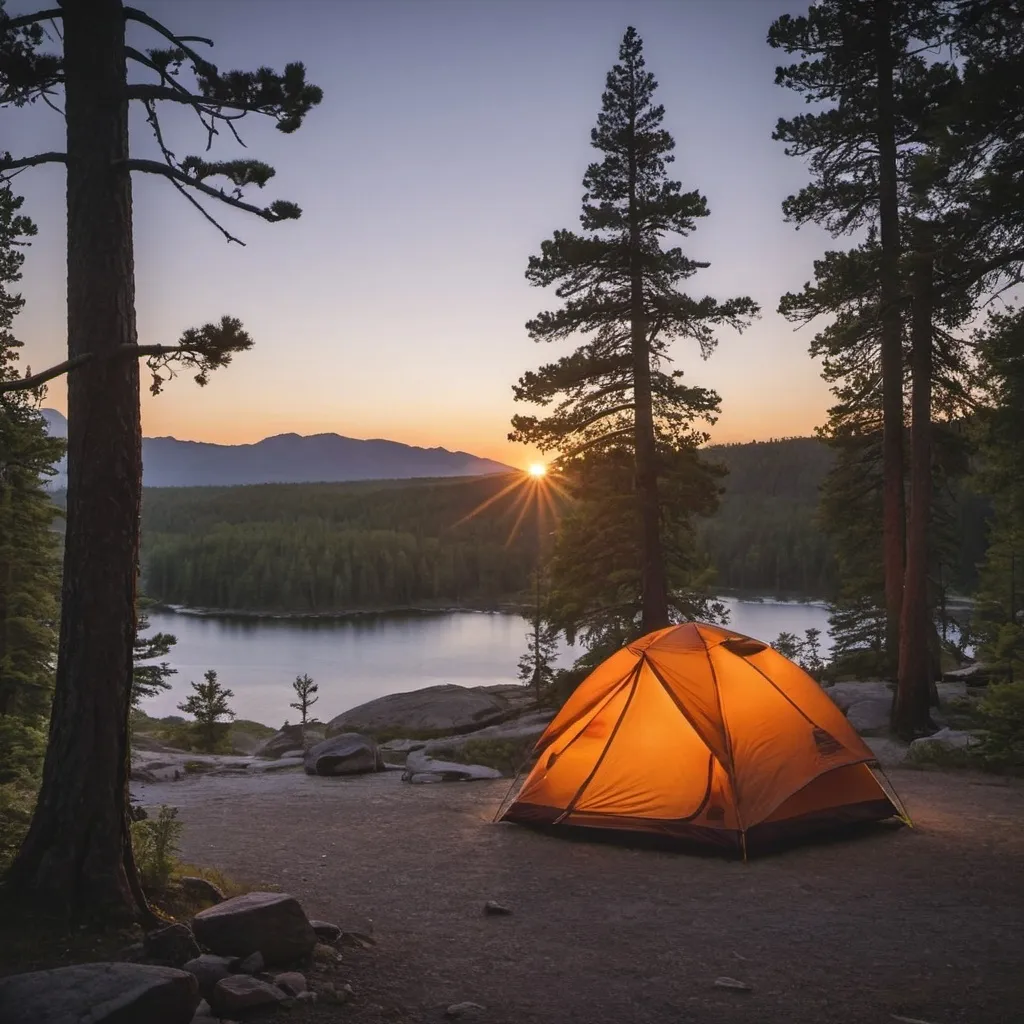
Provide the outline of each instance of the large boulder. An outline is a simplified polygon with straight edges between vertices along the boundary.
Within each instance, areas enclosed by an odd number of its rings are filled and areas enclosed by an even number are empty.
[[[860,734],[865,736],[876,735],[882,735],[888,732],[890,725],[892,702],[891,696],[877,697],[859,701],[851,705],[846,712],[847,718],[851,726]]]
[[[407,740],[405,749],[409,751],[422,748],[427,755],[432,756],[440,752],[460,748],[471,742],[483,740],[526,744],[539,738],[555,716],[555,710],[541,710],[526,713],[512,720],[459,735],[444,737],[428,741],[416,743]],[[385,745],[386,749],[397,749],[389,745]]]
[[[891,702],[893,693],[890,684],[884,681],[853,681],[839,682],[823,688],[839,709],[845,713],[854,704],[868,700],[887,700]]]
[[[235,957],[226,957],[213,954],[203,954],[183,964],[182,969],[194,975],[197,979],[201,995],[206,999],[209,999],[217,983],[235,972],[239,960]]]
[[[403,693],[398,693],[379,698],[347,711],[330,721],[327,726],[327,737],[353,731],[379,736],[440,736],[471,731],[501,721],[515,710],[515,705],[504,689],[469,688],[451,684],[443,684]]]
[[[190,1024],[200,999],[197,979],[190,973],[172,968],[128,963],[93,963],[15,975],[0,979],[0,1020],[5,1024],[161,1024]]]
[[[300,904],[294,897],[280,893],[254,892],[230,899],[202,911],[193,918],[192,930],[199,942],[211,952],[225,956],[244,957],[259,950],[267,964],[289,963],[307,956],[317,942],[316,934]]]
[[[486,766],[438,760],[431,757],[421,750],[411,751],[408,757],[402,780],[416,784],[455,781],[470,781],[498,779],[504,777],[499,770]]]
[[[343,733],[326,739],[312,747],[305,756],[304,769],[307,774],[329,776],[357,774],[384,770],[384,762],[376,742],[369,737],[358,733]]]
[[[275,759],[294,752],[303,752],[311,745],[323,739],[325,734],[323,725],[307,725],[304,730],[300,724],[285,726],[256,749],[255,756],[263,758]]]

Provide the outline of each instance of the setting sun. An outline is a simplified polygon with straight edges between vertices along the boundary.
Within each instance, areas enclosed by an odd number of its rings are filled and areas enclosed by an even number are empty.
[[[534,463],[529,466],[528,471],[529,475],[537,479],[544,477],[547,473],[547,467],[542,463]]]

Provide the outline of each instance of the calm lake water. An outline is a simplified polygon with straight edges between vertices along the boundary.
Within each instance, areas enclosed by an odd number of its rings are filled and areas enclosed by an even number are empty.
[[[320,685],[316,716],[324,721],[373,698],[446,682],[468,686],[515,682],[517,661],[525,649],[526,622],[517,615],[464,612],[407,616],[393,615],[344,620],[223,618],[160,612],[150,612],[151,629],[176,634],[178,641],[168,661],[179,673],[171,677],[172,689],[142,705],[154,717],[179,713],[175,708],[190,691],[189,682],[201,680],[206,669],[216,669],[220,681],[235,693],[231,705],[239,717],[275,726],[297,717],[288,705],[294,697],[290,686],[296,675],[307,673]],[[824,642],[828,634],[827,611],[823,604],[725,599],[730,611],[730,628],[771,643],[783,630],[801,635],[808,627],[821,629]],[[563,647],[561,664],[572,663],[572,649]]]

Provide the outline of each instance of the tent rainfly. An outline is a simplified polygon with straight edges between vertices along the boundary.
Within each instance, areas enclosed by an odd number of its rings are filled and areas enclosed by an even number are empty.
[[[563,825],[653,833],[742,851],[789,836],[855,822],[898,817],[911,824],[899,799],[877,768],[876,757],[812,677],[764,643],[714,625],[686,623],[651,633],[613,654],[581,683],[536,743],[537,762],[500,820],[530,824]]]

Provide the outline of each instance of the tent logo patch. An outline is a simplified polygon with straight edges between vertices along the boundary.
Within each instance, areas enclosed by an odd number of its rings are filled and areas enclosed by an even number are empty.
[[[842,749],[842,745],[829,733],[820,727],[816,727],[813,731],[812,735],[817,749],[823,756],[830,756],[836,754]]]

